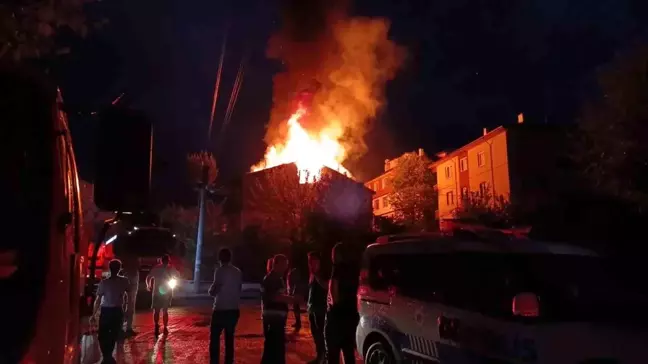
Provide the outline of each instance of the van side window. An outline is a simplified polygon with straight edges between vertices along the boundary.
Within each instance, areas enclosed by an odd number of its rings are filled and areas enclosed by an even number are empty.
[[[506,280],[505,268],[497,265],[503,262],[488,259],[488,255],[465,254],[405,254],[392,256],[389,261],[398,267],[393,279],[397,280],[396,284],[401,295],[408,298],[426,302],[436,303],[481,313],[493,317],[498,317],[509,314],[512,295],[510,295],[506,286]]]
[[[371,260],[369,266],[369,284],[372,289],[378,291],[386,291],[390,285],[394,283],[392,277],[390,270],[393,270],[392,265],[390,262],[390,255],[378,255]]]

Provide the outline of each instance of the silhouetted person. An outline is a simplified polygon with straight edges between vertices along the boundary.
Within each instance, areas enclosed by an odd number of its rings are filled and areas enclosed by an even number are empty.
[[[288,267],[288,260],[285,255],[278,254],[273,259],[272,270],[265,277],[262,284],[263,288],[262,299],[262,310],[264,339],[264,349],[261,364],[285,364],[285,328],[289,305],[291,305],[299,298],[287,295],[283,277]]]
[[[324,363],[326,359],[326,349],[324,335],[325,318],[327,306],[327,293],[328,281],[321,275],[321,256],[316,252],[310,252],[308,255],[308,265],[310,274],[308,288],[309,286],[307,308],[309,316],[310,329],[315,345],[317,358],[309,363],[315,364]]]
[[[220,264],[216,269],[214,273],[214,280],[209,290],[209,294],[214,297],[214,301],[210,332],[210,364],[218,364],[220,357],[220,337],[222,332],[225,331],[225,364],[232,364],[234,361],[234,341],[235,331],[240,315],[239,306],[241,294],[242,282],[242,273],[238,268],[231,264],[232,253],[229,249],[224,248],[219,251],[218,256]]]
[[[349,254],[342,243],[337,243],[332,251],[333,270],[331,276],[327,298],[327,308],[325,328],[325,337],[327,352],[327,359],[329,364],[336,364],[340,362],[340,352],[342,352],[345,364],[355,363],[355,333],[359,318],[356,299],[358,275],[357,271],[350,262]]]
[[[123,266],[122,270],[122,274],[128,279],[130,284],[128,292],[128,305],[125,314],[125,332],[126,336],[134,336],[137,334],[133,328],[133,324],[136,301],[139,285],[139,262],[136,256],[130,254],[123,257],[122,262]]]
[[[289,293],[291,296],[302,295],[301,288],[301,277],[297,268],[292,268],[287,277],[287,284]],[[295,323],[292,325],[296,333],[300,331],[302,326],[301,319],[301,309],[299,301],[295,301],[292,306],[292,310],[294,315]]]
[[[122,266],[121,261],[117,260],[113,260],[109,262],[110,277],[103,280],[99,283],[95,301],[92,319],[94,322],[99,317],[98,338],[103,358],[102,363],[116,363],[115,359],[111,356],[119,336],[122,332],[122,327],[124,316],[124,308],[127,304],[128,297],[129,283],[128,279],[124,277],[118,276]]]
[[[164,334],[168,334],[168,309],[171,303],[173,295],[173,286],[171,283],[172,278],[176,280],[180,278],[179,272],[169,264],[170,260],[169,255],[163,255],[160,260],[161,263],[153,267],[146,278],[147,289],[152,292],[152,308],[154,311],[153,318],[155,326],[155,336],[159,336],[159,316],[161,310],[163,315]]]

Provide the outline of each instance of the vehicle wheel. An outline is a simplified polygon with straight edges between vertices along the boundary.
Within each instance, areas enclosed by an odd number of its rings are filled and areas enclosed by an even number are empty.
[[[376,342],[369,347],[365,356],[365,364],[395,364],[396,360],[388,347],[381,342]]]

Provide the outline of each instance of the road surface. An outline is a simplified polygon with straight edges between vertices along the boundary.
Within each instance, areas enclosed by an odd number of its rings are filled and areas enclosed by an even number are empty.
[[[118,364],[151,364],[155,363],[178,364],[194,364],[209,363],[209,324],[211,316],[211,309],[207,304],[198,305],[170,308],[169,331],[169,336],[162,335],[156,340],[153,333],[153,322],[151,313],[146,311],[140,311],[136,313],[135,326],[138,335],[118,343],[115,354]],[[241,309],[241,315],[237,328],[235,343],[235,362],[239,364],[260,364],[263,347],[263,338],[259,305],[250,303],[244,305]],[[291,364],[295,363],[306,363],[315,357],[314,345],[310,334],[307,316],[303,314],[302,319],[303,328],[298,335],[288,334],[287,355],[287,362]],[[287,328],[289,332],[294,321],[292,313],[290,313]],[[223,359],[224,343],[221,341],[221,363]]]

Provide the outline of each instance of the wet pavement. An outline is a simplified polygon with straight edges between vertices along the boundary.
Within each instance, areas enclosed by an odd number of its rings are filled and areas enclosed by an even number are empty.
[[[135,322],[135,330],[139,333],[135,337],[129,338],[118,344],[115,355],[118,363],[137,364],[161,363],[176,364],[188,363],[193,364],[209,363],[208,347],[209,343],[209,327],[211,315],[211,307],[203,303],[199,305],[194,304],[190,307],[175,307],[170,309],[169,328],[169,334],[160,336],[156,339],[153,332],[154,327],[151,313],[146,311],[137,312]],[[235,362],[242,364],[260,363],[263,347],[263,339],[259,304],[249,303],[241,307],[241,315],[237,328],[235,343]],[[307,316],[302,314],[303,328],[299,334],[288,334],[287,355],[287,363],[305,363],[313,359],[315,355],[314,346],[310,333]],[[295,321],[291,312],[287,326],[287,332]],[[224,343],[221,341],[221,363],[223,358]]]

